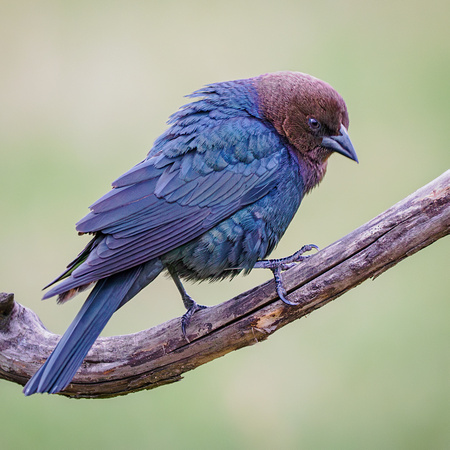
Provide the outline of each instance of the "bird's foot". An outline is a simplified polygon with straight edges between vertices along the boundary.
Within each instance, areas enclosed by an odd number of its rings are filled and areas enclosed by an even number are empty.
[[[296,263],[300,262],[308,258],[313,255],[304,255],[304,253],[314,249],[319,250],[317,246],[313,244],[309,244],[304,246],[292,255],[281,259],[273,259],[257,261],[253,268],[263,268],[270,269],[273,273],[276,286],[276,291],[280,299],[287,305],[298,306],[298,304],[290,301],[286,298],[287,294],[286,290],[283,285],[282,276],[281,272],[290,268],[296,265]]]
[[[181,324],[182,332],[183,336],[188,343],[191,341],[188,339],[186,331],[192,317],[197,311],[208,308],[207,306],[198,304],[187,294],[183,298],[183,302],[187,309],[186,313],[182,316],[181,320]]]
[[[286,297],[287,293],[285,287],[284,289],[281,273],[281,267],[271,268],[274,277],[276,288],[276,292],[279,297],[284,303],[288,305],[294,306],[297,304],[296,303],[289,301]]]
[[[174,268],[170,266],[166,266],[175,283],[181,295],[183,303],[187,311],[181,318],[181,324],[182,332],[183,336],[188,343],[190,342],[187,336],[186,330],[194,313],[202,309],[208,308],[206,306],[197,304],[187,293],[182,284]]]
[[[304,253],[308,252],[314,249],[319,251],[319,247],[313,244],[308,244],[310,245],[305,245],[299,250],[292,255],[284,258],[276,259],[261,260],[256,262],[253,268],[260,268],[271,269],[280,268],[280,270],[286,270],[296,265],[295,264],[311,257],[313,255],[304,255]]]

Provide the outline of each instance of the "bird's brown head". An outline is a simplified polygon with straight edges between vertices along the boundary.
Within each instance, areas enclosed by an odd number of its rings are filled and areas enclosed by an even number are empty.
[[[349,123],[347,108],[343,98],[328,84],[318,79],[306,74],[295,72],[279,72],[262,75],[255,80],[262,114],[275,128],[279,134],[286,138],[290,145],[298,151],[300,155],[318,164],[324,164],[332,152],[338,152],[351,159],[357,161],[356,153],[347,134]]]

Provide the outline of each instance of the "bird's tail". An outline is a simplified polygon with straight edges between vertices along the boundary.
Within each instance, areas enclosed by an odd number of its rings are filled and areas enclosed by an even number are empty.
[[[26,396],[36,393],[56,393],[64,389],[71,381],[91,347],[115,311],[129,300],[158,275],[164,267],[159,260],[153,260],[148,263],[116,274],[98,281],[79,312],[45,363],[26,384],[23,391]]]

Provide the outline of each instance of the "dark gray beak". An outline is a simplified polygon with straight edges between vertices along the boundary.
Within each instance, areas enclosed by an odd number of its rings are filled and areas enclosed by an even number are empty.
[[[354,148],[350,139],[347,131],[345,127],[341,124],[340,130],[340,134],[336,136],[324,137],[322,141],[321,145],[326,148],[341,154],[357,162],[359,162]]]

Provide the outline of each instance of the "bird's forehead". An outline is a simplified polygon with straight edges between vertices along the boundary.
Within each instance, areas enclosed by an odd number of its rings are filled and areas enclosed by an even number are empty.
[[[300,82],[292,92],[292,100],[297,104],[304,114],[309,115],[313,115],[317,118],[332,124],[340,125],[347,115],[347,109],[344,101],[340,95],[327,83],[312,77],[307,79],[302,83]]]

